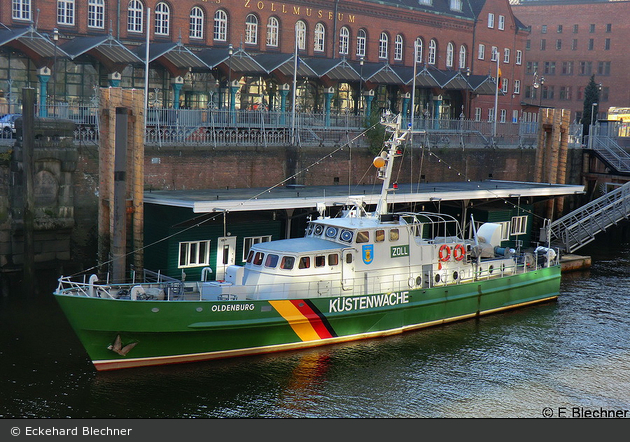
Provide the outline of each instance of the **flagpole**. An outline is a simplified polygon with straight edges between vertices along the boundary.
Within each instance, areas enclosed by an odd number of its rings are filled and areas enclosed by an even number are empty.
[[[296,89],[297,83],[296,79],[297,77],[298,55],[298,36],[297,25],[294,27],[295,35],[294,63],[293,81],[292,104],[292,132],[291,130],[292,138],[292,145],[295,145],[295,125],[296,103]]]
[[[144,108],[144,123],[146,128],[147,123],[148,101],[149,75],[149,62],[150,64],[149,55],[150,29],[150,8],[147,8],[146,33],[146,45],[145,58],[146,62],[145,69],[145,85]]]
[[[494,102],[494,114],[493,137],[493,144],[494,144],[497,132],[497,124],[498,102],[498,96],[500,79],[499,56],[498,48],[495,53],[496,55],[497,68],[496,77],[495,104]]]

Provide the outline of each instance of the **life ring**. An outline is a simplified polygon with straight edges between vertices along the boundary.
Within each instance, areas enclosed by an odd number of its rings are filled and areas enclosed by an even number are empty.
[[[461,244],[457,244],[454,249],[453,254],[454,259],[458,261],[460,261],[464,258],[465,254],[465,249],[463,245]]]
[[[451,250],[449,246],[445,244],[444,244],[440,247],[439,252],[439,259],[444,262],[449,260],[451,255]]]

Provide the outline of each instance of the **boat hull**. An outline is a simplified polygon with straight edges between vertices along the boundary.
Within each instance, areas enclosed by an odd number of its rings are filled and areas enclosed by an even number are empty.
[[[561,274],[559,266],[552,266],[525,273],[446,286],[361,296],[311,298],[281,300],[223,301],[138,301],[55,294],[57,300],[96,368],[100,371],[146,366],[190,362],[290,350],[390,335],[552,300],[558,298]]]

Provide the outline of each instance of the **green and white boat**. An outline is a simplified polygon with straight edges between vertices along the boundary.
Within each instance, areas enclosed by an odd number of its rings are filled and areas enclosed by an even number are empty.
[[[524,251],[501,247],[501,225],[493,223],[484,223],[466,240],[460,224],[453,216],[437,213],[390,213],[387,202],[393,165],[407,132],[401,131],[399,117],[385,116],[383,123],[391,135],[374,164],[384,185],[375,212],[367,212],[361,202],[349,203],[341,217],[331,218],[322,216],[309,222],[305,237],[260,243],[253,246],[244,265],[228,267],[224,281],[182,281],[147,272],[142,280],[123,284],[99,280],[95,274],[81,281],[61,276],[55,296],[97,370],[107,370],[198,361],[290,350],[390,335],[553,300],[558,297],[561,275],[558,255],[552,248],[544,247]]]

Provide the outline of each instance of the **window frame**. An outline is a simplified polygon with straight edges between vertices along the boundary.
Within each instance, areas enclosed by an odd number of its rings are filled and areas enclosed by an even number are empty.
[[[179,254],[178,255],[178,268],[188,268],[206,266],[210,266],[210,254],[211,240],[200,240],[196,241],[185,241],[179,242],[178,247]],[[193,244],[196,248],[196,262],[191,262],[191,247]],[[182,247],[186,245],[185,263],[182,263]],[[205,244],[205,249],[203,252],[204,256],[201,257],[202,252],[200,246],[198,245]]]

